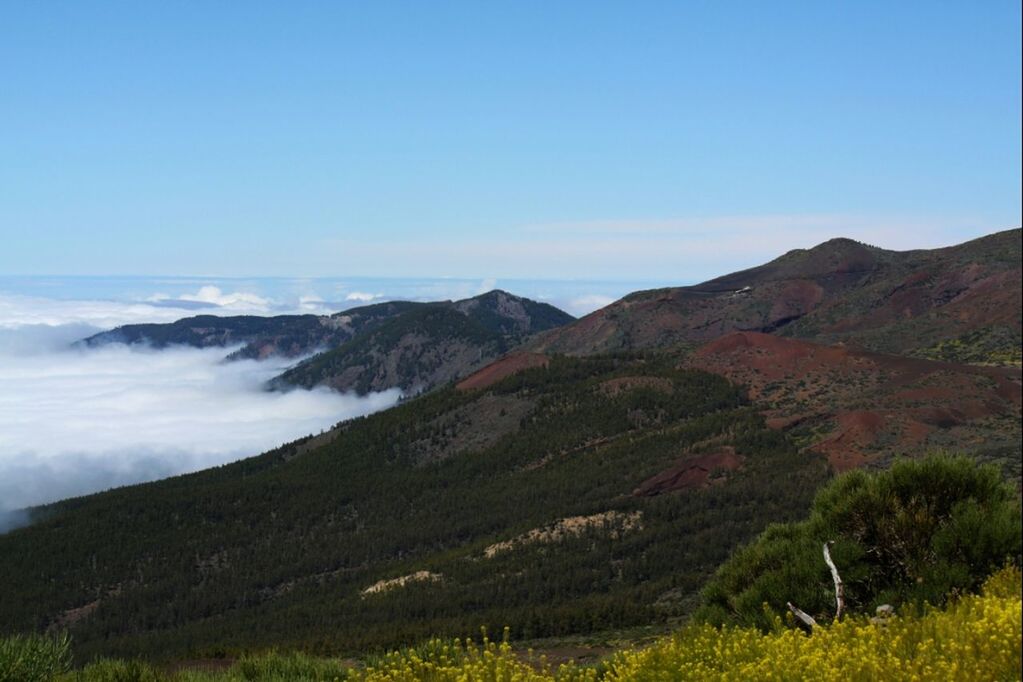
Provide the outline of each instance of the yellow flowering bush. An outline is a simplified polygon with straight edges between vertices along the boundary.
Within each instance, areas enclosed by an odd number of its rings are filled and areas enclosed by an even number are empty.
[[[811,636],[777,621],[773,631],[766,634],[754,628],[690,626],[647,647],[620,651],[600,670],[569,665],[554,672],[542,661],[531,666],[523,661],[506,641],[499,644],[485,639],[482,645],[434,642],[423,648],[388,655],[380,663],[352,677],[374,682],[538,681],[585,682],[595,681],[750,680],[780,681],[797,680],[855,681],[860,680],[1020,680],[1021,658],[1021,593],[1023,586],[1019,569],[1008,567],[988,580],[981,595],[967,595],[944,609],[929,609],[921,614],[896,615],[882,620],[857,617],[817,628]]]
[[[810,637],[798,629],[778,627],[768,635],[751,628],[718,628],[708,625],[690,627],[645,649],[620,652],[613,660],[605,680],[850,680],[1020,680],[1021,658],[1021,578],[1017,568],[1004,569],[987,582],[983,595],[966,596],[942,610],[930,609],[921,615],[895,616],[881,621],[858,617],[815,629]]]
[[[567,665],[553,672],[544,660],[524,660],[505,640],[499,643],[484,638],[482,643],[435,640],[421,647],[389,654],[362,671],[352,671],[351,678],[371,682],[553,682],[712,680],[835,680],[1009,680],[1021,678],[1021,577],[1018,569],[1008,567],[988,580],[982,594],[963,597],[944,609],[929,609],[921,614],[898,615],[882,620],[857,617],[817,628],[810,636],[777,620],[773,631],[766,634],[754,628],[691,626],[646,648],[621,650],[600,670]]]
[[[522,661],[513,651],[508,641],[506,631],[504,640],[499,643],[490,640],[484,632],[482,643],[476,646],[471,640],[447,642],[435,639],[421,647],[404,651],[391,653],[370,665],[362,674],[355,677],[366,682],[477,682],[538,682],[551,680],[552,676],[546,662],[542,660],[534,667]]]

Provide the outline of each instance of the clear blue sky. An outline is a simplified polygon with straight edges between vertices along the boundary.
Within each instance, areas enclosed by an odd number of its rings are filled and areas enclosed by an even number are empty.
[[[660,278],[692,281],[841,234],[896,248],[950,243],[1021,224],[1020,3],[1011,2],[463,2],[10,2],[0,3],[0,274],[144,274]]]

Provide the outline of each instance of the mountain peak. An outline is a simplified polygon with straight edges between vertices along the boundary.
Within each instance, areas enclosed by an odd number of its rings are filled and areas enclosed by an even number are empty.
[[[875,248],[861,241],[846,237],[834,237],[823,242],[814,248],[845,246],[857,246]]]
[[[857,240],[845,237],[835,237],[819,244],[809,250],[812,252],[827,251],[839,251],[843,252],[854,251],[866,251],[876,253],[886,252],[886,250],[871,244]]]
[[[862,252],[870,252],[877,253],[884,252],[887,250],[861,241],[846,237],[834,237],[809,248],[800,248],[791,250],[776,260],[780,260],[793,255],[808,254]]]
[[[488,300],[494,300],[507,299],[517,301],[525,301],[529,299],[516,295],[502,289],[496,288],[476,295],[464,300],[477,300],[481,301]]]

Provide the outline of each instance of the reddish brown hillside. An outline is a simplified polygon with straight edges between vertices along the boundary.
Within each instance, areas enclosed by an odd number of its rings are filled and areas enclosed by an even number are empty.
[[[699,344],[736,331],[756,331],[829,343],[844,342],[883,352],[983,363],[1018,364],[1021,329],[1021,231],[1017,228],[948,248],[902,252],[889,251],[846,239],[833,239],[808,250],[796,249],[762,266],[731,274],[694,286],[636,292],[569,325],[549,331],[530,346],[535,351],[582,354]]]
[[[733,333],[702,346],[686,360],[689,366],[717,373],[749,387],[750,397],[764,406],[769,425],[790,430],[810,448],[826,455],[836,469],[843,470],[899,454],[911,454],[938,448],[979,450],[999,444],[1018,444],[1020,437],[1021,374],[1019,369],[955,364],[881,354],[840,346],[827,346],[760,333]]]
[[[727,472],[739,469],[742,463],[742,457],[736,453],[734,447],[726,446],[713,452],[685,456],[669,468],[642,482],[632,493],[636,496],[652,496],[669,492],[696,489],[726,480]]]
[[[541,354],[525,352],[513,352],[499,359],[477,371],[455,385],[458,390],[469,390],[486,388],[511,375],[524,370],[541,366],[546,367],[549,363],[549,358]]]

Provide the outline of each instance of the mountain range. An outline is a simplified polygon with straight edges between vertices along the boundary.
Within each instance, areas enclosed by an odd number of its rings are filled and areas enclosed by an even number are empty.
[[[837,470],[884,465],[895,457],[948,448],[997,465],[1020,483],[1020,229],[944,249],[898,253],[843,239],[787,254],[765,265],[693,286],[634,293],[577,321],[552,308],[497,291],[461,302],[379,304],[324,317],[269,318],[263,330],[241,318],[192,318],[170,325],[127,327],[84,341],[91,344],[117,340],[242,346],[241,357],[276,353],[297,357],[322,349],[281,376],[278,384],[365,391],[394,386],[425,393],[385,411],[223,467],[31,509],[33,524],[0,537],[0,631],[70,629],[79,655],[209,656],[276,646],[351,654],[508,625],[515,638],[543,637],[678,620],[691,612],[707,576],[729,553],[773,522],[803,518],[816,489]]]

